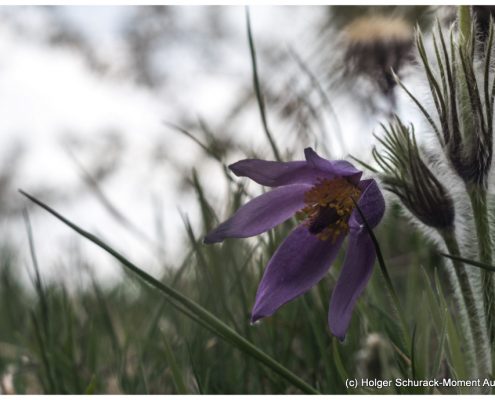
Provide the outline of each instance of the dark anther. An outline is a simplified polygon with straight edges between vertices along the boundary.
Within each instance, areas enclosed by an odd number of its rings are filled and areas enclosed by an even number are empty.
[[[310,224],[308,228],[309,232],[314,235],[321,233],[325,228],[339,220],[340,217],[335,208],[327,207],[320,207],[317,215]]]

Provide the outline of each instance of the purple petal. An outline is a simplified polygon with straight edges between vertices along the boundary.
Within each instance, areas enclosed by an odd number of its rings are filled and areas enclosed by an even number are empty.
[[[232,172],[238,176],[247,177],[260,184],[266,186],[274,187],[299,183],[315,184],[318,178],[324,178],[331,179],[337,177],[350,177],[353,182],[357,184],[363,172],[358,170],[350,163],[344,160],[330,161],[320,157],[310,147],[305,150],[306,161],[296,161],[286,162],[268,161],[256,159],[247,159],[239,161],[229,166]]]
[[[352,164],[344,160],[329,161],[319,156],[312,148],[309,147],[304,150],[306,159],[308,164],[321,171],[326,172],[334,176],[345,177],[350,177],[352,182],[357,184],[362,174],[362,171],[357,170]]]
[[[349,243],[344,264],[331,298],[329,312],[329,324],[332,334],[343,340],[347,331],[355,304],[365,287],[371,276],[376,255],[374,246],[369,234],[364,230],[360,233],[355,233],[351,232],[349,236]]]
[[[229,166],[232,172],[237,176],[247,177],[262,185],[273,187],[299,183],[307,183],[311,184],[315,182],[319,174],[319,170],[312,167],[305,161],[296,161],[286,162],[268,161],[256,159],[246,159],[237,162]]]
[[[378,225],[384,215],[385,207],[385,202],[382,194],[375,180],[373,179],[369,179],[363,180],[358,185],[362,192],[361,196],[358,202],[358,206],[366,218],[367,221],[371,228],[373,228]],[[363,222],[358,210],[354,210],[350,218],[349,223],[350,228],[353,229],[362,230]]]
[[[295,185],[289,185],[274,189],[255,198],[243,206],[229,219],[221,224],[207,235],[204,240],[205,243],[211,243],[220,242],[229,237],[242,238],[258,235],[272,228],[290,218],[297,211],[304,207],[304,193],[312,187],[310,185],[299,184]]]
[[[279,247],[271,259],[267,266],[257,292],[256,299],[251,318],[253,322],[261,318],[272,315],[278,308],[293,299],[303,294],[322,279],[337,255],[342,243],[344,236],[339,237],[335,242],[321,240],[309,233],[306,226],[300,225],[291,233]]]

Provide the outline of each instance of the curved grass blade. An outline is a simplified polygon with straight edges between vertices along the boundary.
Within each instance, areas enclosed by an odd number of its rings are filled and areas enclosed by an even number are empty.
[[[142,270],[114,249],[94,235],[82,229],[67,219],[47,205],[21,190],[19,192],[33,202],[51,214],[73,230],[107,252],[121,263],[125,268],[139,277],[145,282],[165,295],[172,305],[180,310],[183,307],[213,330],[215,333],[224,338],[240,350],[256,359],[305,393],[312,394],[319,394],[318,391],[254,345],[200,305],[183,295],[179,292],[148,274]]]
[[[488,271],[495,272],[495,266],[490,265],[477,261],[471,260],[457,256],[452,255],[444,253],[440,253],[442,256],[453,260],[462,262],[466,264],[480,268]]]

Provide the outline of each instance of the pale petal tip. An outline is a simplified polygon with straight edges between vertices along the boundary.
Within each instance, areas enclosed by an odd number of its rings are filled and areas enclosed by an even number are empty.
[[[253,325],[257,324],[263,317],[262,315],[254,314],[252,314],[250,318],[250,324]]]
[[[243,163],[244,160],[241,160],[229,165],[228,164],[228,169],[233,172],[236,176],[241,176],[239,175],[240,171],[241,163]]]
[[[250,321],[251,325],[256,323],[262,319],[271,315],[271,314],[262,311],[263,306],[259,304],[259,299],[257,299],[254,305],[251,314]]]
[[[342,330],[340,329],[334,329],[334,326],[333,328],[331,324],[329,321],[329,326],[331,334],[337,338],[341,343],[344,342],[346,336],[346,332],[342,332]]]

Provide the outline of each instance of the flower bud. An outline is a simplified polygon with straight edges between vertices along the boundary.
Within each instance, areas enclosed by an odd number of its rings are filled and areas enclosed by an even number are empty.
[[[385,132],[385,137],[376,139],[384,146],[382,152],[378,152],[375,147],[372,154],[382,170],[381,176],[385,189],[397,195],[406,208],[417,218],[427,226],[441,230],[452,229],[454,225],[455,211],[453,200],[447,190],[431,171],[421,157],[414,135],[414,131],[412,125],[410,130],[396,117],[394,121],[388,128],[382,125]]]
[[[477,187],[486,188],[492,157],[493,135],[493,117],[494,99],[491,93],[494,81],[491,72],[491,55],[493,44],[493,25],[490,24],[487,43],[480,55],[476,50],[474,33],[470,35],[470,40],[455,40],[452,31],[449,42],[446,40],[438,23],[437,32],[433,34],[433,39],[435,63],[431,63],[427,54],[421,33],[417,37],[417,45],[434,103],[437,116],[437,122],[412,93],[401,84],[422,112],[433,129],[453,169],[468,187]],[[480,57],[483,63],[481,70],[475,65]],[[471,31],[474,32],[474,24]]]

